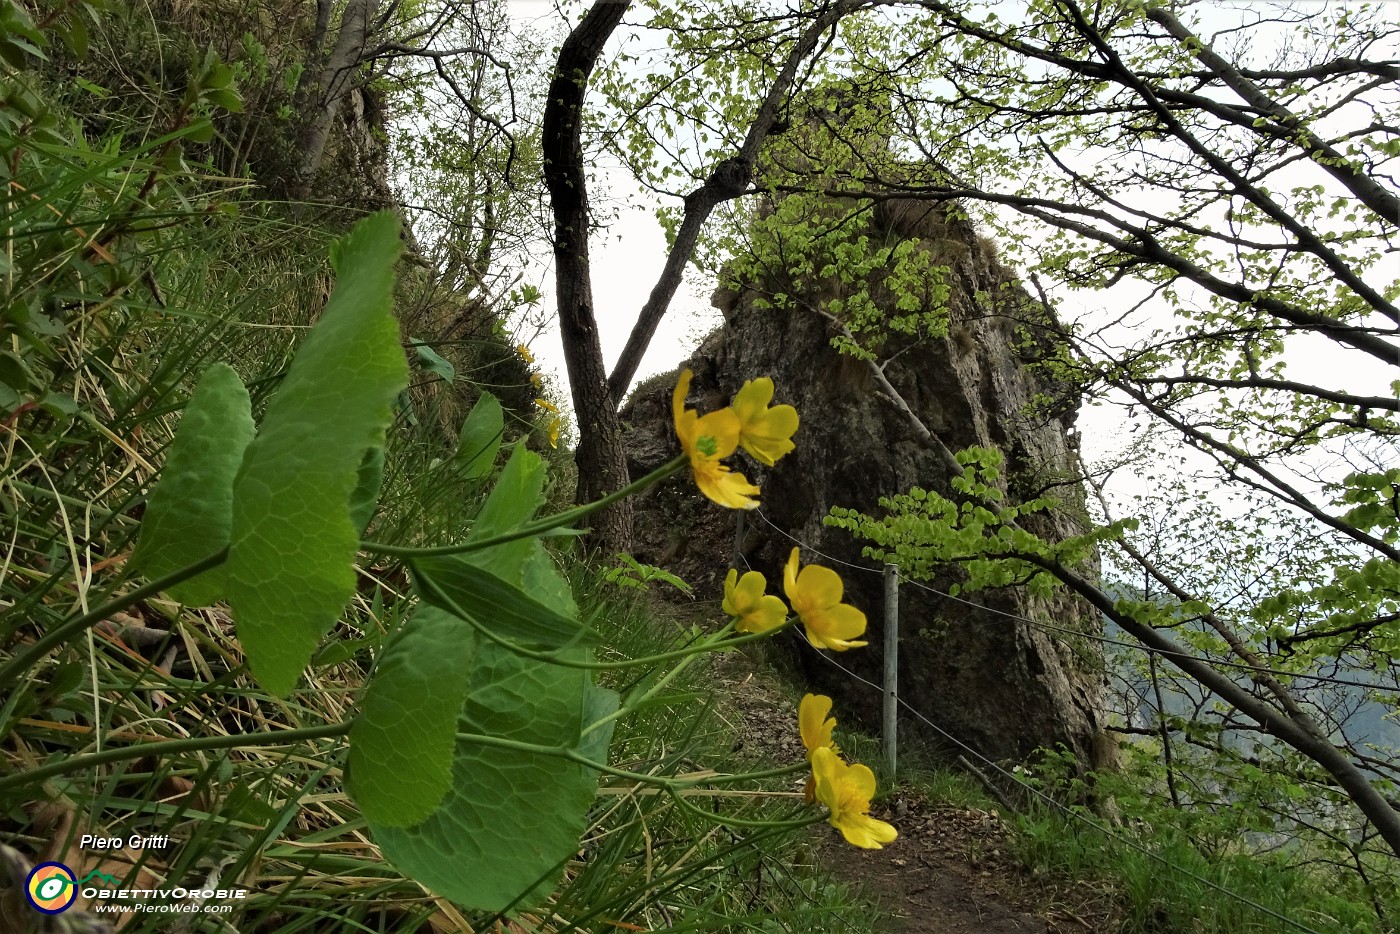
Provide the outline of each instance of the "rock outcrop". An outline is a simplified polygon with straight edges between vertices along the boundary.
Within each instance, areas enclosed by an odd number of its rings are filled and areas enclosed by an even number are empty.
[[[746,531],[736,544],[734,514],[703,500],[687,478],[677,478],[636,502],[638,559],[669,568],[696,585],[703,595],[717,596],[735,547],[744,566],[764,572],[772,592],[781,593],[782,567],[796,541],[803,544],[803,562],[827,564],[842,573],[849,601],[869,617],[869,648],[829,656],[855,675],[880,683],[883,578],[851,534],[822,524],[833,505],[879,514],[878,498],[919,486],[949,494],[947,462],[919,439],[908,418],[877,390],[867,364],[833,349],[834,323],[804,308],[755,308],[756,291],[720,291],[715,297],[727,320],[686,364],[695,371],[690,405],[704,412],[726,404],[746,379],[771,375],[778,389],[774,402],[793,404],[802,416],[796,450],[767,471],[747,460],[743,470],[763,487],[762,509],[745,517]],[[942,209],[919,202],[887,202],[866,221],[871,236],[916,237],[951,269],[948,332],[885,346],[886,377],[919,419],[953,451],[975,445],[998,449],[1005,458],[1004,478],[1011,498],[1027,499],[1051,489],[1063,506],[1029,518],[1030,529],[1050,541],[1084,533],[1086,520],[1072,425],[1077,402],[1027,364],[1056,348],[1054,317],[1022,289],[966,221],[948,220]],[[1098,634],[1102,622],[1090,606],[1065,594],[1046,601],[1014,588],[965,594],[967,602],[942,595],[959,576],[953,568],[924,588],[907,582],[900,590],[899,678],[901,696],[937,726],[931,729],[902,713],[902,730],[913,730],[951,756],[962,752],[942,731],[995,761],[1022,761],[1043,746],[1064,745],[1085,764],[1104,765],[1111,755],[1100,728],[1101,666],[1093,643],[1043,627]],[[637,477],[675,455],[669,402],[674,375],[640,386],[624,410],[631,472]],[[881,694],[823,659],[794,632],[781,638],[798,657],[813,690],[834,696],[839,716],[877,726]]]

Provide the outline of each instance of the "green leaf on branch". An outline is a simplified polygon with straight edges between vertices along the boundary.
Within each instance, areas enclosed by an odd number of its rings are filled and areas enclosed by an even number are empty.
[[[541,457],[517,444],[474,522],[466,542],[480,541],[507,533],[531,520],[542,503],[545,470]],[[511,583],[520,584],[523,562],[538,544],[533,538],[519,540],[468,553],[470,562],[491,570]]]
[[[446,382],[451,383],[455,381],[456,375],[456,370],[452,363],[440,355],[427,343],[414,338],[410,343],[416,354],[419,364],[424,371],[431,373]]]
[[[452,786],[452,765],[457,723],[467,691],[477,640],[468,623],[431,605],[421,604],[380,657],[350,735],[348,789],[366,818],[385,826],[405,827],[424,821],[436,808]]]
[[[450,601],[481,628],[510,641],[544,649],[555,649],[571,645],[597,643],[597,634],[577,621],[574,615],[566,615],[557,607],[535,600],[519,587],[504,580],[487,568],[477,566],[457,555],[414,559],[410,567],[416,588],[425,600],[451,612]],[[544,593],[552,593],[557,604],[558,592],[546,587]],[[530,592],[539,592],[535,586]]]
[[[355,590],[354,558],[360,541],[348,508],[366,451],[381,446],[391,417],[393,399],[407,386],[408,372],[391,309],[393,267],[402,249],[397,218],[382,212],[366,218],[332,248],[332,263],[338,274],[337,286],[322,316],[295,356],[282,387],[270,402],[259,433],[251,445],[234,487],[233,527],[228,566],[229,596],[241,643],[255,674],[268,690],[281,696],[290,692],[323,635],[330,629]]]
[[[358,468],[356,485],[350,497],[349,506],[351,520],[358,536],[362,537],[372,518],[378,502],[384,471],[384,450],[382,444],[366,451]]]
[[[577,850],[596,791],[597,771],[555,755],[486,746],[458,736],[452,772],[452,787],[438,809],[422,823],[402,829],[371,821],[370,826],[385,855],[404,872],[441,895],[470,908],[493,912],[524,909],[547,897],[566,862]],[[539,746],[577,750],[593,761],[605,761],[610,725],[579,739],[583,726],[617,708],[616,694],[595,687],[588,672],[535,662],[482,642],[458,725],[461,734],[486,735]]]
[[[234,480],[255,432],[248,392],[232,367],[216,363],[205,372],[184,411],[157,486],[150,494],[132,564],[150,578],[161,578],[218,552],[229,546],[232,523]],[[207,606],[225,598],[225,569],[222,565],[170,588],[170,596],[190,606]]]
[[[483,392],[466,418],[461,429],[452,462],[467,480],[480,480],[488,476],[492,469],[503,438],[504,420],[502,407],[498,399],[490,392]]]

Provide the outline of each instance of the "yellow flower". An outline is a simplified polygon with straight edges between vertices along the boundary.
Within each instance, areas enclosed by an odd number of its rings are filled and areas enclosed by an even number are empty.
[[[756,508],[759,504],[756,498],[760,490],[743,476],[719,462],[738,448],[739,420],[732,408],[724,408],[701,417],[693,410],[684,409],[684,403],[693,374],[689,368],[682,373],[673,393],[673,418],[677,435],[683,450],[689,459],[697,485],[703,494],[721,506],[748,509]]]
[[[795,445],[790,439],[798,427],[798,415],[794,407],[787,405],[768,408],[774,393],[773,381],[766,376],[746,383],[735,396],[732,406],[740,421],[739,444],[756,459],[765,465],[772,466],[777,459],[794,449]]]
[[[541,398],[534,399],[534,404],[542,410],[555,414],[559,411],[557,406],[545,399]]]
[[[815,796],[831,810],[828,822],[842,833],[848,844],[867,849],[877,849],[897,839],[897,830],[887,822],[870,817],[868,811],[876,789],[875,776],[868,767],[861,765],[849,765],[828,747],[819,747],[813,751],[811,758],[815,783]]]
[[[556,417],[548,424],[547,433],[548,441],[552,449],[557,449],[561,431],[562,422],[560,418]]]
[[[784,573],[784,589],[793,611],[802,619],[810,644],[819,649],[828,648],[839,651],[867,645],[867,641],[850,641],[866,632],[866,616],[852,605],[841,603],[843,585],[839,575],[827,568],[813,565],[802,568],[799,575],[799,548],[793,548]]]
[[[532,372],[529,377],[530,383],[536,390],[540,390],[542,387],[542,378],[540,374]]]
[[[522,343],[517,345],[515,349],[517,353],[523,360],[527,364],[533,364],[536,360],[526,345]]]
[[[839,747],[833,742],[832,735],[836,722],[834,718],[827,717],[832,707],[832,699],[824,695],[814,695],[809,693],[804,696],[799,707],[799,731],[809,760],[818,748],[828,748],[839,754]]]
[[[742,632],[762,632],[780,625],[787,617],[787,607],[779,597],[765,594],[766,580],[760,572],[750,571],[739,577],[736,569],[730,569],[725,580],[722,608],[728,615],[738,618],[737,629]]]

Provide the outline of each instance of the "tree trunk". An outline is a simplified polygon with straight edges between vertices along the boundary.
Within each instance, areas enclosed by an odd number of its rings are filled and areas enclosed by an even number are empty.
[[[550,193],[555,222],[556,293],[564,352],[580,434],[576,458],[578,472],[577,501],[591,501],[629,482],[615,402],[608,385],[593,306],[588,249],[589,217],[581,138],[581,114],[588,79],[606,42],[628,8],[629,1],[597,0],[561,47],[544,114],[542,132],[545,181]],[[623,501],[595,514],[590,541],[594,546],[611,551],[628,550],[631,538],[631,503]]]
[[[349,0],[342,15],[334,47],[320,69],[317,79],[306,87],[302,116],[302,127],[298,136],[294,175],[290,189],[293,198],[303,200],[311,196],[313,178],[320,169],[328,137],[342,103],[352,87],[356,68],[360,64],[369,36],[370,24],[378,13],[380,0]],[[317,27],[320,41],[325,41],[323,15],[329,9],[325,3],[318,7]]]

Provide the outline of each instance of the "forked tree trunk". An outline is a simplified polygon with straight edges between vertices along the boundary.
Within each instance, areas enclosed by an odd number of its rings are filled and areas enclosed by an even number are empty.
[[[624,0],[598,0],[561,46],[544,113],[542,131],[545,180],[550,193],[555,222],[556,291],[564,353],[581,438],[576,454],[578,474],[577,497],[582,504],[627,485],[628,475],[615,401],[609,389],[593,305],[588,250],[589,217],[581,138],[581,115],[588,79],[605,44],[631,3]],[[609,551],[628,550],[631,539],[631,504],[625,500],[593,515],[591,545]]]

